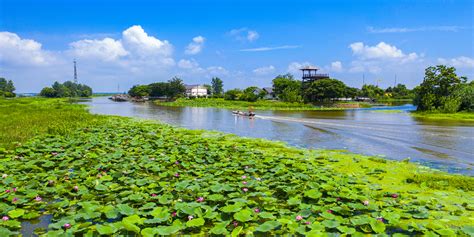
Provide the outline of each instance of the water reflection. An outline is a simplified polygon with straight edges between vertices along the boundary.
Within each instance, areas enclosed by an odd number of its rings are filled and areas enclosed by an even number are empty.
[[[403,159],[407,158],[453,172],[459,172],[473,175],[474,148],[474,123],[470,122],[443,121],[439,122],[414,118],[406,112],[416,108],[412,105],[341,111],[256,111],[260,118],[250,119],[233,115],[230,110],[213,108],[173,107],[163,107],[148,103],[113,102],[104,97],[100,97],[81,102],[89,105],[92,113],[106,114],[153,119],[186,128],[213,130],[236,134],[240,136],[261,138],[282,141],[294,146],[310,148],[345,149],[353,152],[371,155],[383,155],[392,159]],[[402,110],[397,113],[376,112],[387,109]]]

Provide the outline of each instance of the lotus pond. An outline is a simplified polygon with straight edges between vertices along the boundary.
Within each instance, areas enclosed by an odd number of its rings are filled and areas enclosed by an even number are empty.
[[[474,177],[448,174],[407,162],[398,162],[337,151],[296,149],[281,143],[257,139],[248,139],[216,132],[182,129],[154,122],[107,116],[100,124],[94,123],[74,129],[66,134],[47,134],[34,137],[27,142],[10,149],[0,149],[0,236],[25,234],[25,224],[39,220],[49,225],[33,230],[37,235],[62,236],[134,235],[140,236],[175,235],[249,235],[260,236],[284,234],[315,236],[328,236],[377,234],[384,235],[472,236],[474,216]]]

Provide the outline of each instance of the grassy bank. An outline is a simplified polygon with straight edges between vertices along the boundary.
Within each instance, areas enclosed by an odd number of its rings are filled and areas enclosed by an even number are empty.
[[[413,116],[419,118],[433,120],[450,120],[469,121],[473,121],[474,123],[474,112],[468,112],[448,113],[428,112],[421,112],[415,111],[410,114]]]
[[[90,123],[97,122],[101,116],[95,116],[88,113],[83,106],[75,104],[70,104],[67,99],[50,99],[34,97],[25,97],[27,98],[5,99],[0,98],[0,147],[12,147],[17,142],[23,142],[36,135],[41,134],[66,134],[72,130]]]
[[[366,106],[362,103],[347,103],[349,102],[336,103],[332,105],[315,106],[311,104],[299,103],[294,103],[278,101],[264,100],[260,100],[255,102],[239,101],[226,100],[219,98],[200,98],[192,99],[180,98],[173,102],[169,102],[155,101],[155,103],[165,106],[186,107],[209,107],[240,110],[247,110],[251,109],[256,110],[338,110],[362,107]]]
[[[150,236],[176,234],[259,235],[298,234],[310,236],[347,234],[353,236],[380,233],[415,235],[428,235],[467,236],[473,233],[474,207],[474,178],[437,172],[411,163],[400,162],[336,151],[296,149],[277,142],[257,139],[248,139],[222,133],[182,129],[150,121],[141,121],[116,117],[100,117],[100,123],[91,115],[66,133],[47,134],[42,130],[43,135],[37,136],[20,146],[0,153],[0,174],[5,174],[0,180],[0,215],[8,216],[8,220],[0,221],[0,236],[18,233],[22,221],[33,220],[48,213],[54,216],[48,227],[48,236],[71,235],[136,235]],[[11,129],[22,129],[25,125],[19,123]],[[35,106],[42,106],[50,101],[39,101]],[[37,229],[35,233],[42,234],[46,229]],[[71,110],[84,109],[72,105]]]

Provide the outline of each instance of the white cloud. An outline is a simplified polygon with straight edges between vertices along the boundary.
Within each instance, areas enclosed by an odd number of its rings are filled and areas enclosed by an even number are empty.
[[[253,74],[254,73],[257,75],[265,75],[273,73],[275,71],[275,67],[272,65],[268,66],[266,66],[257,68],[253,70]]]
[[[206,68],[206,72],[211,76],[224,76],[229,74],[229,71],[223,67],[221,66],[211,66]]]
[[[454,26],[423,26],[425,27],[420,27],[410,28],[404,27],[396,28],[398,27],[390,28],[383,28],[377,29],[373,27],[367,27],[368,32],[373,33],[403,33],[414,32],[435,31],[456,32],[460,31],[459,30],[465,29],[468,27]]]
[[[135,56],[141,57],[141,58],[145,57],[156,56],[162,56],[167,57],[172,55],[173,51],[173,46],[166,40],[160,40],[152,36],[149,36],[140,25],[135,25],[125,30],[122,34],[123,42],[124,46]]]
[[[300,69],[303,67],[308,66],[312,66],[312,64],[308,62],[293,62],[289,64],[287,71],[292,74],[296,75],[301,73]]]
[[[35,41],[30,39],[24,39],[20,38],[17,34],[9,32],[0,32],[0,63],[20,65],[46,65],[50,63],[54,60],[53,54],[42,49],[41,43]]]
[[[292,49],[299,48],[302,46],[296,45],[282,45],[284,46],[268,47],[262,47],[254,48],[242,49],[239,51],[244,52],[252,52],[269,51],[285,49]]]
[[[194,60],[189,60],[181,59],[178,63],[178,67],[184,69],[189,69],[198,68],[199,66],[199,64]]]
[[[460,56],[460,57],[448,59],[442,58],[438,58],[438,62],[442,64],[450,65],[455,67],[464,68],[474,68],[474,58],[472,58],[464,56]]]
[[[340,61],[335,61],[331,63],[330,67],[330,71],[338,72],[342,72],[343,69],[342,64]]]
[[[232,29],[228,34],[237,40],[244,41],[252,42],[258,39],[260,36],[258,32],[254,30],[249,30],[248,28],[244,27],[242,28],[236,29]]]
[[[129,54],[124,48],[121,42],[110,38],[105,38],[101,40],[94,40],[86,39],[73,42],[70,45],[72,52],[76,57],[85,58],[95,58],[106,61],[113,61],[118,59],[123,56],[125,56]]]
[[[389,59],[396,59],[401,60],[404,62],[408,61],[412,61],[418,58],[418,56],[416,53],[412,53],[406,54],[396,47],[391,45],[384,42],[381,42],[375,46],[371,46],[365,45],[361,42],[356,42],[349,45],[354,55],[358,57],[363,60],[378,59],[384,60]]]
[[[259,35],[257,31],[248,31],[247,34],[247,40],[251,42],[257,40],[259,37]]]
[[[197,54],[201,52],[204,45],[205,39],[204,37],[200,36],[195,36],[192,41],[187,47],[184,54],[193,55]]]

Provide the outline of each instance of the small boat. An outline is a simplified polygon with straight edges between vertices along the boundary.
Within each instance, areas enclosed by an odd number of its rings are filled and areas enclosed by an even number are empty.
[[[242,116],[253,117],[256,115],[255,113],[251,112],[235,111],[232,111],[233,114],[236,115]]]

